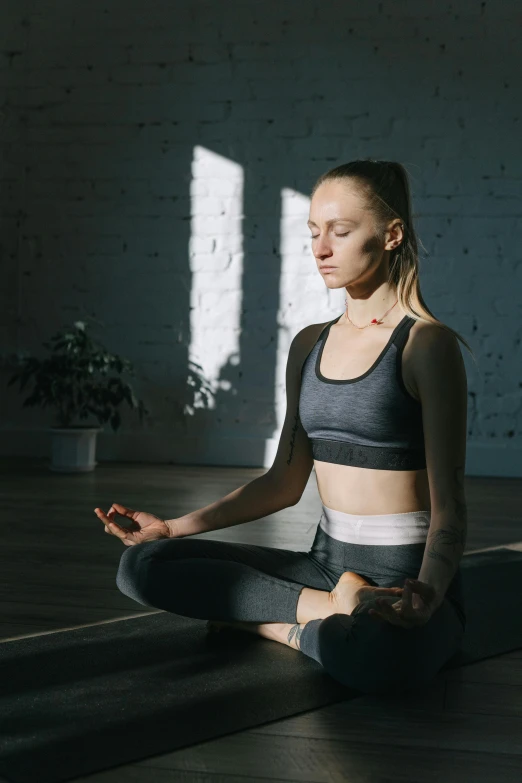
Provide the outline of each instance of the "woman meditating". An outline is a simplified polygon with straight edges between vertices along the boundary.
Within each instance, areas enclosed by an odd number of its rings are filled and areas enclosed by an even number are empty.
[[[401,163],[358,159],[322,174],[312,190],[309,221],[313,254],[328,289],[346,289],[346,310],[330,322],[305,326],[292,340],[286,370],[287,412],[275,461],[266,473],[210,505],[169,521],[114,503],[106,514],[95,509],[107,532],[121,539],[126,548],[122,555],[116,581],[119,590],[139,603],[189,617],[209,620],[209,629],[240,628],[292,647],[319,662],[329,674],[343,684],[368,693],[401,692],[427,683],[458,650],[466,624],[459,564],[465,546],[467,522],[464,480],[467,409],[467,378],[458,340],[470,347],[454,330],[438,321],[425,304],[420,292],[417,241],[413,226],[408,175]],[[314,466],[323,509],[309,552],[193,538],[197,534],[265,517],[299,502]],[[130,518],[134,523],[128,530],[115,522],[116,513]]]

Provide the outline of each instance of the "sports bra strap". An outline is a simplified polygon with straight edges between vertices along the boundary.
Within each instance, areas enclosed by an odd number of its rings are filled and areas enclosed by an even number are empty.
[[[410,316],[408,316],[396,334],[394,338],[393,342],[400,351],[402,350],[406,342],[411,328],[415,322],[415,319]]]

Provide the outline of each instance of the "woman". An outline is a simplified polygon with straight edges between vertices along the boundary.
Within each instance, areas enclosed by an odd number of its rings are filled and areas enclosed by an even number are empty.
[[[422,299],[418,277],[418,255],[407,172],[400,163],[357,159],[321,175],[311,194],[309,225],[314,256],[327,287],[346,289],[346,311],[328,323],[308,325],[295,336],[289,352],[286,377],[287,413],[275,462],[266,474],[207,507],[180,518],[165,521],[114,503],[107,515],[95,509],[107,532],[119,537],[128,548],[122,556],[116,582],[120,590],[142,604],[209,621],[209,628],[239,627],[293,647],[318,661],[331,676],[346,685],[367,693],[400,692],[429,682],[459,648],[466,622],[461,590],[459,562],[464,550],[467,524],[463,482],[466,445],[467,393],[466,372],[457,339],[470,348],[458,334],[435,318]],[[183,537],[263,517],[299,502],[314,465],[323,509],[311,549],[307,552]],[[130,531],[115,524],[115,512],[130,517],[136,525]]]

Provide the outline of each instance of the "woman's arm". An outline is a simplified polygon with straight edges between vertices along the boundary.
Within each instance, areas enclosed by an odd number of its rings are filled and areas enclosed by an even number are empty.
[[[295,504],[295,498],[289,495],[289,489],[273,481],[269,473],[265,474],[234,490],[222,498],[204,507],[177,518],[170,519],[165,521],[171,533],[171,537],[179,538],[217,530],[266,517]]]
[[[265,474],[209,505],[181,517],[166,521],[174,537],[182,537],[220,529],[265,517],[283,509],[297,504],[307,484],[313,465],[311,445],[300,421],[298,412],[301,383],[301,371],[303,363],[314,344],[321,324],[304,327],[295,337],[290,346],[286,369],[286,387],[287,409],[276,455],[273,464]]]
[[[431,503],[431,520],[422,565],[417,579],[433,586],[437,594],[436,604],[440,605],[448,587],[457,570],[465,547],[467,532],[467,512],[464,483],[467,425],[467,381],[465,367],[459,346],[455,336],[438,326],[427,325],[418,330],[412,353],[412,370],[421,401],[427,466]]]

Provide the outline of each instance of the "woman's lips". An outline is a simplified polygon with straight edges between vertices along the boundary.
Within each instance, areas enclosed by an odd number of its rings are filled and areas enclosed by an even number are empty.
[[[327,267],[321,267],[320,270],[323,273],[327,273],[335,270],[337,268],[335,267],[331,267],[325,266]]]

